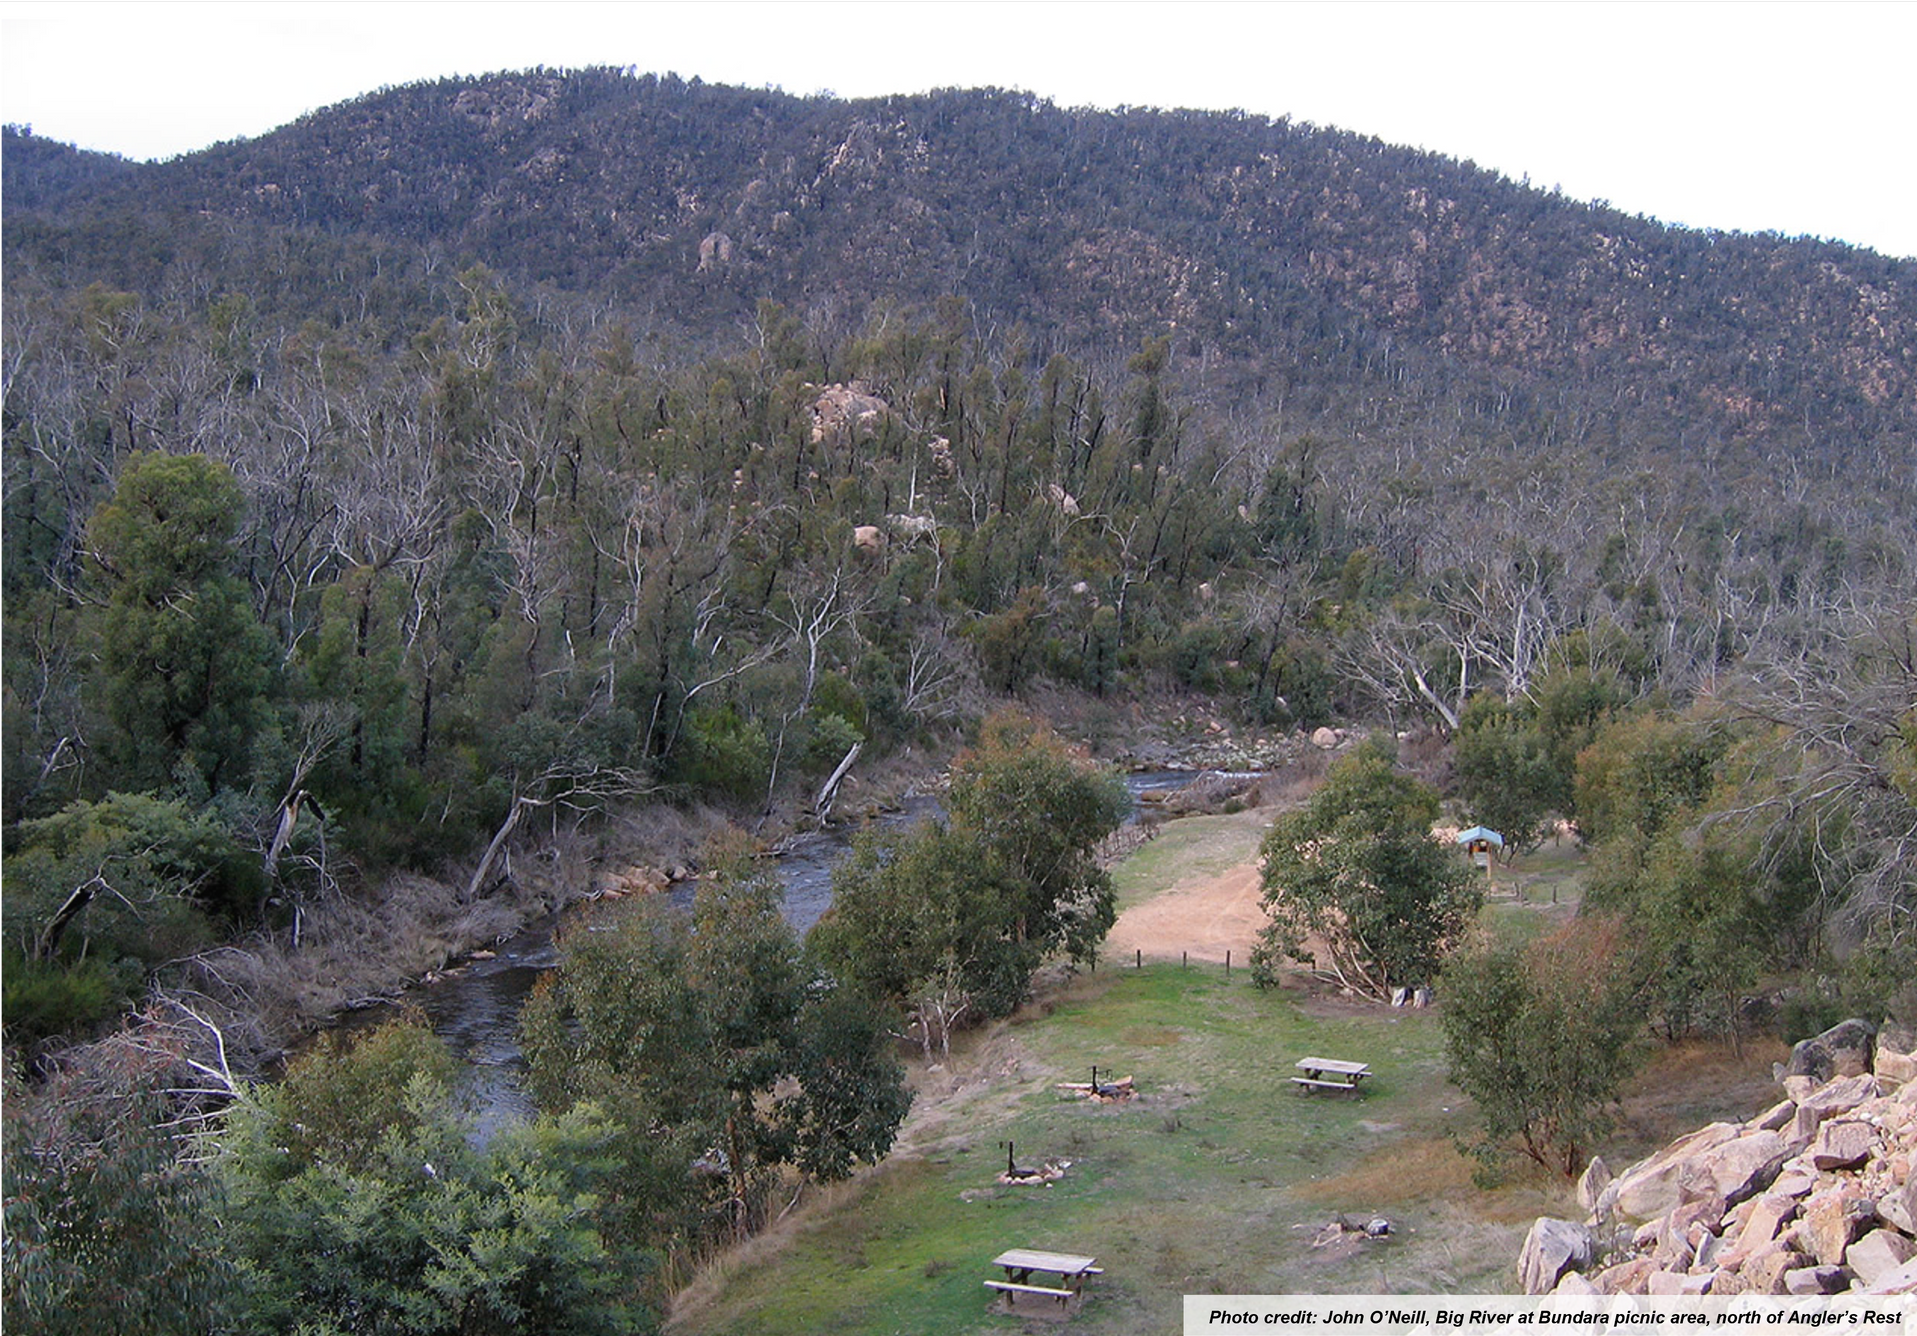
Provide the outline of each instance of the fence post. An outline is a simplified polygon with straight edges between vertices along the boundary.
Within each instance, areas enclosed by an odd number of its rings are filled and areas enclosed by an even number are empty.
[[[1142,948],[1135,950],[1135,968],[1142,969]]]
[[[1231,971],[1231,951],[1229,948],[1226,953],[1225,962],[1225,977],[1228,981]]]

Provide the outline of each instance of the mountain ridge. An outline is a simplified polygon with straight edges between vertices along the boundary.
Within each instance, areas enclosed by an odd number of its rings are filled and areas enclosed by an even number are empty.
[[[1805,437],[1911,439],[1910,385],[1917,380],[1917,264],[1832,242],[1674,228],[1523,186],[1477,166],[1335,130],[1234,113],[1066,110],[1026,94],[972,89],[841,102],[606,70],[534,71],[391,87],[310,115],[269,134],[158,163],[81,175],[60,190],[33,181],[48,154],[16,171],[9,137],[7,196],[98,216],[143,208],[461,252],[506,272],[600,300],[661,311],[692,330],[736,325],[765,296],[797,309],[964,297],[989,321],[1026,328],[1044,347],[1128,347],[1167,334],[1179,364],[1218,367],[1254,392],[1270,378],[1410,383],[1420,398],[1457,393],[1579,402],[1638,432],[1674,415],[1715,436],[1801,443]]]

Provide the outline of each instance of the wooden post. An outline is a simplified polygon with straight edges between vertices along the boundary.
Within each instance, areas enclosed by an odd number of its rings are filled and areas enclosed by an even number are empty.
[[[1225,962],[1225,978],[1229,980],[1231,969],[1231,951],[1229,948],[1226,953]]]
[[[1181,951],[1181,968],[1188,968],[1188,951]]]
[[[1135,950],[1135,968],[1142,969],[1142,948]]]

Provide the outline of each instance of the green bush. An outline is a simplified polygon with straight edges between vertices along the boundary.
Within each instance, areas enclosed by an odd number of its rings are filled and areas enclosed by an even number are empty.
[[[996,690],[1014,694],[1026,685],[1044,663],[1049,611],[1044,591],[1036,586],[1022,589],[1011,607],[981,619],[970,628],[977,641],[980,658],[988,683]]]
[[[652,1261],[609,1235],[606,1189],[615,1166],[609,1151],[622,1129],[592,1104],[504,1129],[484,1148],[477,1146],[448,1079],[453,1061],[434,1037],[415,1021],[401,1019],[352,1044],[328,1044],[296,1061],[278,1086],[255,1088],[235,1110],[220,1173],[226,1194],[223,1238],[243,1277],[239,1330],[437,1336],[528,1331],[621,1336],[654,1330],[657,1323],[639,1293]]]
[[[1171,648],[1169,665],[1173,678],[1181,685],[1197,691],[1216,691],[1224,684],[1226,671],[1224,667],[1229,636],[1225,628],[1211,619],[1188,623],[1178,631]]]
[[[815,777],[828,774],[845,756],[852,746],[864,742],[864,736],[855,724],[844,716],[836,713],[814,714],[810,719],[804,744],[799,757],[799,769],[802,774]]]
[[[1888,1018],[1906,1025],[1917,1025],[1917,944],[1909,936],[1893,933],[1889,924],[1883,924],[1845,961],[1840,977],[1840,990],[1843,1001],[1843,1014],[1830,1022],[1858,1015],[1876,1023]]]
[[[864,695],[851,679],[836,670],[821,675],[812,694],[809,712],[814,716],[836,715],[843,719],[854,731],[862,735],[868,731],[867,703]]]
[[[96,802],[73,802],[53,816],[21,823],[5,872],[11,937],[44,927],[75,889],[98,877],[104,885],[65,931],[75,936],[105,937],[126,954],[153,961],[179,949],[165,938],[175,927],[157,928],[151,913],[167,901],[234,920],[253,910],[261,883],[257,859],[241,848],[215,816],[181,801],[144,794],[113,793]],[[204,925],[179,926],[188,933],[204,931]]]
[[[202,949],[216,939],[219,919],[239,920],[257,905],[260,882],[258,859],[242,850],[216,818],[171,798],[114,793],[97,802],[75,801],[55,815],[21,823],[4,867],[5,931],[11,953],[34,967],[7,971],[8,1020],[43,1034],[83,1032],[111,1013],[120,1000],[136,992],[147,969]],[[92,962],[71,975],[66,967]]]
[[[113,965],[94,957],[69,963],[34,961],[9,946],[4,956],[4,1002],[0,1006],[7,1044],[29,1047],[57,1035],[84,1036],[121,1014],[139,994],[143,973],[135,963],[123,961]]]
[[[28,1084],[9,1061],[4,1096],[5,1153],[0,1155],[5,1205],[4,1300],[0,1307],[0,1328],[49,1336],[161,1336],[248,1329],[228,1325],[238,1281],[216,1222],[223,1217],[218,1185],[209,1175],[183,1161],[168,1122],[178,1111],[163,1091],[174,1082],[164,1052],[129,1044],[101,1045],[76,1050],[41,1079]]]
[[[674,772],[676,779],[696,792],[739,802],[752,802],[763,798],[770,778],[771,750],[763,725],[743,717],[734,706],[727,706],[694,712],[687,721]]]
[[[1622,1086],[1636,1067],[1644,1033],[1644,1012],[1627,930],[1617,920],[1583,920],[1524,946],[1508,945],[1452,958],[1444,970],[1442,1022],[1451,1081],[1475,1101],[1484,1134],[1469,1150],[1482,1162],[1481,1180],[1493,1177],[1514,1148],[1536,1163],[1569,1175],[1579,1172],[1592,1141],[1611,1128]]]
[[[911,733],[915,723],[904,709],[903,693],[896,665],[884,651],[874,648],[861,657],[856,667],[862,715],[868,735],[888,744]]]
[[[1782,1002],[1777,1015],[1777,1034],[1785,1043],[1793,1044],[1821,1033],[1851,1016],[1844,1000],[1821,980],[1813,980],[1805,989],[1794,992]]]
[[[1290,724],[1309,729],[1330,722],[1335,716],[1336,677],[1319,648],[1295,637],[1275,652],[1260,686],[1255,683],[1249,698],[1251,712],[1260,722]]]
[[[1574,793],[1579,823],[1586,838],[1600,844],[1610,841],[1641,848],[1649,845],[1668,825],[1680,822],[1707,799],[1715,783],[1715,769],[1728,740],[1704,720],[1663,718],[1648,714],[1614,721],[1599,729],[1593,742],[1578,754]]]

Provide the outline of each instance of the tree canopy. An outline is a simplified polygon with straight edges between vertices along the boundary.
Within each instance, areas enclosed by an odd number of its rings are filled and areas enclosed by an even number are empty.
[[[541,1106],[558,1112],[590,1101],[619,1112],[630,1131],[618,1144],[625,1201],[638,1218],[632,1227],[674,1249],[699,1248],[719,1237],[743,1238],[762,1223],[770,1196],[788,1171],[829,1182],[885,1154],[911,1102],[901,1067],[891,1053],[879,1010],[858,991],[808,967],[793,931],[780,914],[778,884],[737,843],[710,851],[691,919],[644,907],[622,917],[614,931],[577,934],[562,941],[560,967],[540,984],[520,1020],[530,1081]]]
[[[928,822],[906,833],[863,836],[833,878],[833,905],[807,944],[831,970],[886,1003],[903,1009],[928,1052],[967,1020],[1009,1014],[1027,995],[1035,970],[1054,953],[1075,962],[1090,961],[1116,915],[1110,877],[1094,862],[1093,847],[1121,822],[1130,802],[1121,782],[1064,744],[1050,729],[1023,715],[1002,714],[986,720],[976,745],[953,763],[949,822]]]
[[[402,1019],[350,1045],[331,1044],[295,1062],[281,1084],[253,1089],[233,1114],[220,1167],[224,1245],[239,1264],[239,1330],[286,1330],[311,1327],[344,1333],[506,1333],[531,1329],[596,1336],[627,1336],[657,1328],[640,1283],[652,1271],[642,1248],[618,1241],[619,1216],[610,1209],[619,1125],[593,1104],[501,1129],[481,1150],[461,1113],[451,1078],[453,1061],[438,1039],[416,1022]]]
[[[1450,1080],[1474,1100],[1485,1134],[1471,1149],[1491,1174],[1515,1148],[1532,1161],[1569,1176],[1581,1171],[1592,1143],[1611,1127],[1624,1083],[1636,1068],[1645,1035],[1641,969],[1630,945],[1630,929],[1618,920],[1584,919],[1524,945],[1482,943],[1451,958],[1442,972],[1445,1002],[1441,1015]]]
[[[1369,744],[1335,763],[1325,783],[1300,810],[1278,817],[1262,844],[1262,901],[1271,918],[1251,956],[1254,979],[1262,986],[1276,985],[1283,960],[1296,961],[1361,995],[1384,1001],[1394,990],[1433,983],[1446,953],[1458,944],[1482,904],[1482,889],[1455,851],[1438,844],[1430,831],[1438,810],[1437,792],[1395,769],[1392,756],[1382,745]]]

